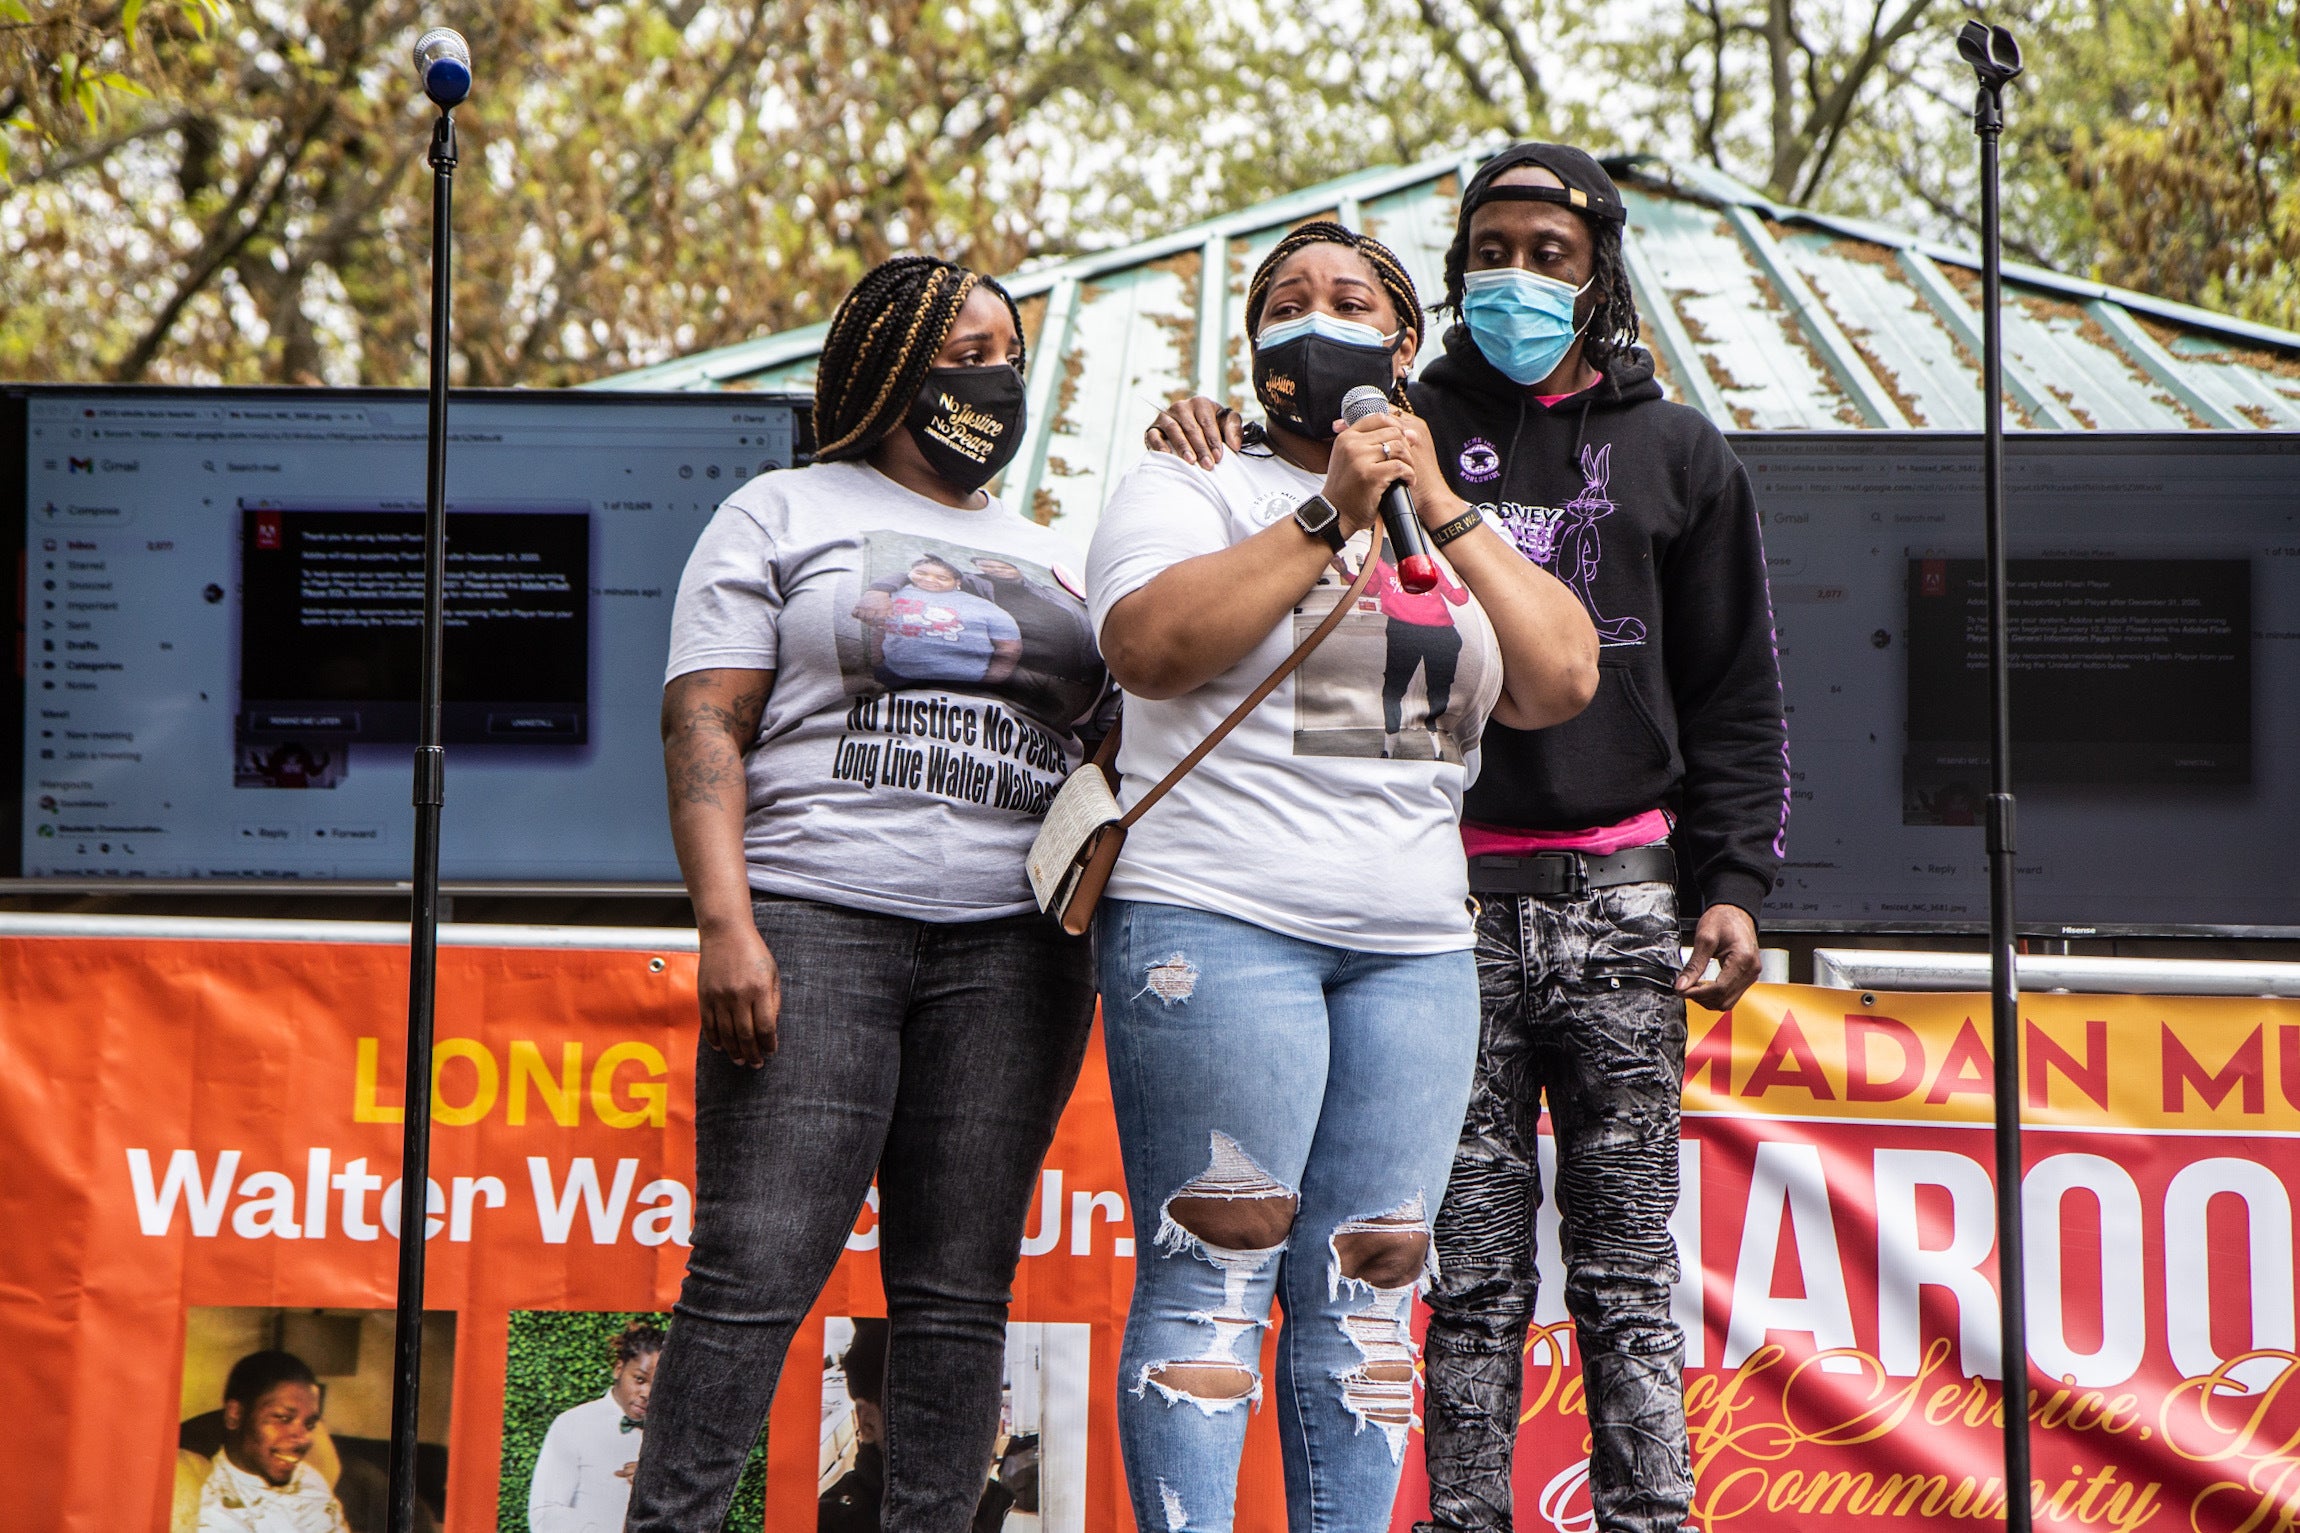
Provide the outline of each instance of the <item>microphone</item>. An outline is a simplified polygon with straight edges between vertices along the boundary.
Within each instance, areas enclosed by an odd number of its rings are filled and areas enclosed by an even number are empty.
[[[1393,548],[1400,586],[1410,594],[1426,593],[1438,584],[1438,571],[1409,494],[1404,484],[1393,482],[1384,490],[1379,507],[1386,536]],[[1390,402],[1380,389],[1364,384],[1345,393],[1340,410],[1345,424],[1353,424],[1366,416],[1389,412]]]
[[[472,86],[471,60],[467,42],[457,31],[444,27],[430,29],[420,37],[414,48],[414,64],[425,94],[443,111],[450,110],[468,97]]]

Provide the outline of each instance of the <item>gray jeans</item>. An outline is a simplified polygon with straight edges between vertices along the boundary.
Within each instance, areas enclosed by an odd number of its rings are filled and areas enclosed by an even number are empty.
[[[1010,1287],[1040,1166],[1082,1063],[1094,1010],[1088,946],[1037,915],[972,922],[932,924],[795,899],[757,896],[753,914],[782,971],[780,1046],[760,1070],[737,1066],[706,1044],[698,1044],[696,1130],[697,1210],[687,1271],[656,1377],[626,1523],[630,1533],[716,1533],[765,1419],[791,1339],[831,1274],[875,1175],[881,1197],[879,1261],[891,1330],[883,1387],[885,1489],[881,1525],[891,1533],[965,1533],[978,1509],[997,1430]]]
[[[1679,1117],[1686,1034],[1685,1007],[1672,988],[1680,952],[1674,889],[1647,883],[1555,898],[1495,897],[1484,902],[1476,928],[1483,1029],[1476,1081],[1435,1236],[1440,1266],[1426,1348],[1426,1446],[1433,1531],[1511,1529],[1511,1460],[1522,1395],[1525,1345],[1536,1296],[1535,1227],[1542,1196],[1535,1139],[1545,1101],[1554,1132],[1567,1308],[1575,1323],[1592,1437],[1590,1493],[1602,1533],[1679,1533],[1693,1492],[1682,1397],[1683,1335],[1670,1314],[1670,1288],[1680,1274],[1668,1222],[1677,1202]]]

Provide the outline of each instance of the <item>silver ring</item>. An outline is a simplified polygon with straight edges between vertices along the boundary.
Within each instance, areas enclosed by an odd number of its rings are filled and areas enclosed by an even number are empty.
[[[1385,440],[1381,445],[1382,455],[1386,462],[1390,457],[1392,444]]]

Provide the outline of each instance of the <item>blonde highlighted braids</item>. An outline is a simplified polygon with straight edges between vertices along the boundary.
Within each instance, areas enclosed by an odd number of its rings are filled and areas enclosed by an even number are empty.
[[[835,311],[818,363],[814,413],[817,461],[835,461],[866,456],[903,420],[967,300],[978,285],[997,293],[1013,318],[1017,342],[1013,365],[1022,370],[1021,319],[1012,299],[998,282],[936,257],[909,255],[891,258],[864,275]]]
[[[1392,251],[1373,237],[1353,231],[1336,221],[1320,220],[1302,224],[1282,238],[1255,270],[1247,290],[1245,321],[1248,337],[1256,333],[1272,281],[1289,257],[1312,244],[1331,243],[1353,250],[1368,262],[1385,292],[1389,295],[1403,326],[1411,331],[1419,348],[1426,320],[1412,280]]]

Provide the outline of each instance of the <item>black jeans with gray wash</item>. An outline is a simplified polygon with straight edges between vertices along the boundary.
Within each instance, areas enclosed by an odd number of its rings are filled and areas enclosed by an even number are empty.
[[[782,969],[779,1047],[757,1071],[734,1065],[707,1044],[698,1045],[696,1128],[697,1214],[687,1272],[656,1378],[626,1524],[629,1533],[718,1533],[750,1450],[762,1431],[787,1349],[843,1250],[875,1174],[879,1191],[879,1256],[891,1328],[885,1388],[886,1533],[964,1533],[979,1504],[998,1425],[1010,1286],[1039,1170],[1084,1058],[1094,1000],[1088,945],[1036,914],[970,923],[927,923],[802,900],[760,896],[753,906],[758,927]]]
[[[1511,1529],[1511,1459],[1520,1414],[1526,1339],[1536,1296],[1535,1227],[1542,1196],[1536,1136],[1545,1101],[1553,1123],[1566,1307],[1575,1324],[1592,1441],[1589,1490],[1599,1533],[1678,1533],[1693,1493],[1682,1393],[1683,1338],[1669,1303],[1680,1269],[1668,1224],[1678,1201],[1680,1107],[1686,1037],[1685,1005],[1672,988],[1680,953],[1674,889],[1645,882],[1559,898],[1486,897],[1476,927],[1483,1032],[1471,1101],[1435,1233],[1439,1264],[1425,1354],[1425,1422],[1433,1531]]]

